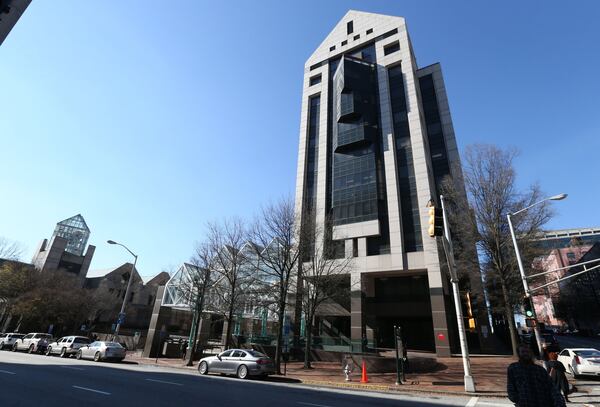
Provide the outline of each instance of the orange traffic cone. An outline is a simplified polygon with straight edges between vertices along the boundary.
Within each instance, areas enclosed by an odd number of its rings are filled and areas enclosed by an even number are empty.
[[[362,370],[361,383],[368,383],[368,379],[367,374],[366,364],[363,358],[362,365]]]

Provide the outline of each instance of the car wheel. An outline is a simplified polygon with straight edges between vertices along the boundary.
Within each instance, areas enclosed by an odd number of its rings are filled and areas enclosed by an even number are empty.
[[[237,377],[241,379],[246,379],[248,375],[248,369],[246,365],[240,365],[237,371]]]
[[[61,350],[60,357],[63,358],[67,356],[66,348],[64,346]]]
[[[47,356],[51,356],[51,353],[52,349],[49,345],[48,348],[46,350],[45,355]]]
[[[15,343],[12,348],[12,351],[15,352],[18,350],[17,345],[16,343]]]
[[[0,342],[0,350],[3,350],[4,348],[4,343],[2,342]]]
[[[79,360],[81,360],[82,356],[82,354],[81,350],[79,350],[76,355],[76,359]]]
[[[28,349],[28,353],[30,353],[30,354],[34,352],[34,344],[31,344]]]
[[[100,352],[96,352],[94,356],[94,360],[95,362],[99,362],[101,359],[101,357]]]
[[[208,372],[208,367],[207,362],[203,362],[205,361],[201,362],[198,368],[198,370],[201,375],[206,375]]]

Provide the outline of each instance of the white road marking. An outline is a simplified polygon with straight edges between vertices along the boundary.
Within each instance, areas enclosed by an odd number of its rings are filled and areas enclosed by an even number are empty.
[[[111,393],[98,390],[73,385],[72,387],[75,388],[82,390],[88,391],[100,394],[106,395],[110,395]]]
[[[16,373],[4,370],[0,370],[0,373],[10,374],[11,375],[15,375]]]
[[[310,403],[306,402],[298,402],[296,403],[309,406],[322,407],[333,407],[331,406],[319,404]]]
[[[183,386],[183,384],[167,381],[160,380],[154,379],[144,379],[147,381],[162,383],[167,384],[181,386]]]
[[[74,370],[78,370],[82,371],[84,370],[83,368],[79,368],[70,366],[59,366],[62,368],[70,369]]]
[[[466,405],[465,407],[473,407],[477,404],[478,398],[479,397],[472,397]]]
[[[497,406],[495,407],[502,406],[514,406],[514,404],[502,403],[495,403],[491,402],[479,401],[476,406]]]

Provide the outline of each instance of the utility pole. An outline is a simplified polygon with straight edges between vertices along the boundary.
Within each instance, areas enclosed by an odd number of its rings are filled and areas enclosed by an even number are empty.
[[[444,232],[442,236],[443,247],[445,252],[450,273],[450,279],[452,286],[459,335],[459,339],[462,357],[464,373],[464,384],[466,392],[476,392],[475,383],[471,371],[469,351],[466,339],[466,335],[460,295],[459,283],[453,251],[450,229],[445,208],[444,197],[440,194],[440,200],[443,219],[443,228]]]
[[[508,222],[513,244],[515,249],[515,253],[517,260],[518,265],[526,298],[531,304],[531,308],[532,316],[535,322],[533,327],[539,354],[541,358],[543,349],[542,346],[541,334],[539,328],[537,316],[534,303],[524,270],[521,257],[519,248],[517,242],[511,218],[510,212],[507,216]]]
[[[531,293],[523,265],[512,221],[512,217],[518,214],[526,211],[533,207],[551,200],[564,200],[568,195],[563,193],[543,199],[528,206],[513,213],[508,213],[507,218],[510,231],[521,278],[526,297],[531,302],[532,316],[535,320],[534,331],[539,353],[541,357],[542,349],[541,335],[537,321],[537,317],[535,309],[535,305],[532,300]]]
[[[120,311],[114,333],[113,337],[113,341],[118,340],[119,333],[120,327],[124,321],[125,315],[125,309],[128,299],[134,275],[138,256],[135,254],[128,248],[124,245],[116,242],[112,240],[108,240],[107,243],[120,246],[124,248],[134,257],[134,261],[132,266],[131,271],[126,288],[125,294]]]

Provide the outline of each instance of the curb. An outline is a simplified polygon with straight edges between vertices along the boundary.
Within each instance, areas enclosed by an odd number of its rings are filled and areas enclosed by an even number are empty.
[[[492,392],[488,393],[482,392],[466,392],[446,390],[408,388],[403,386],[396,386],[358,383],[345,383],[325,381],[309,380],[302,380],[300,384],[304,385],[337,388],[344,388],[356,390],[368,390],[392,393],[403,393],[407,394],[411,393],[430,394],[444,395],[461,396],[470,396],[490,398],[507,398],[507,394],[500,392]]]

